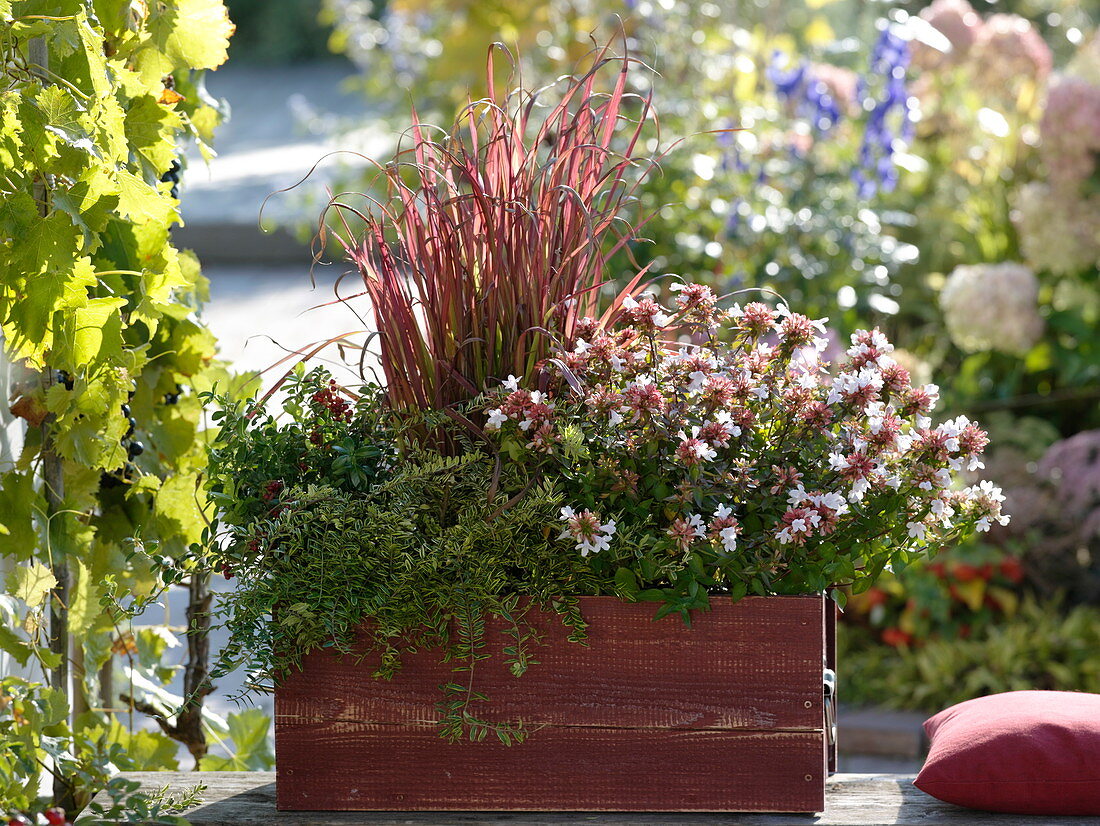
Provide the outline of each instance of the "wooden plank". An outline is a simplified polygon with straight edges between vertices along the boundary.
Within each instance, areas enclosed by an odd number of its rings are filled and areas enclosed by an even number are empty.
[[[522,719],[530,726],[555,725],[638,728],[784,730],[821,730],[823,713],[821,674],[824,639],[822,600],[816,597],[749,598],[735,604],[717,600],[709,613],[696,613],[689,629],[677,615],[653,622],[653,604],[629,604],[613,598],[581,598],[581,610],[590,625],[588,646],[566,642],[567,632],[555,614],[533,614],[532,619],[548,643],[532,649],[537,662],[519,679],[509,673],[501,655],[477,664],[474,687],[491,699],[476,711],[482,718],[499,721]],[[450,666],[439,662],[439,651],[426,651],[406,658],[401,672],[391,681],[371,680],[375,656],[354,666],[352,658],[339,659],[327,651],[314,651],[306,657],[303,671],[290,675],[276,691],[276,725],[330,720],[402,724],[438,721],[439,686],[454,679]],[[499,652],[510,640],[498,625],[489,628],[488,651]]]
[[[830,599],[823,599],[825,616],[825,667],[838,676],[837,661],[837,640],[836,636],[838,615],[838,606]],[[838,750],[839,745],[838,738],[834,738],[828,748],[828,760],[827,767],[829,774],[837,772]],[[839,696],[835,689],[838,683],[834,682],[834,694],[832,700],[833,721],[836,721]]]
[[[277,735],[279,809],[344,810],[448,810],[713,811],[820,811],[824,805],[824,736],[822,732],[746,732],[580,727],[550,727],[537,732],[524,744],[506,747],[494,738],[479,742],[443,743],[433,727],[337,722],[280,726]]]
[[[963,809],[934,799],[912,786],[912,776],[864,774],[838,774],[827,780],[825,812],[815,816],[794,816],[783,814],[651,814],[642,819],[638,814],[536,813],[491,813],[463,812],[449,813],[444,817],[431,813],[278,812],[275,808],[275,777],[273,772],[133,772],[123,776],[139,783],[144,791],[155,792],[166,786],[177,793],[203,783],[202,803],[181,813],[194,826],[436,826],[443,823],[455,826],[490,826],[498,823],[513,826],[635,826],[642,821],[650,826],[789,826],[793,823],[821,826],[927,826],[931,824],[975,826],[1100,826],[1100,817],[1040,817],[987,813]]]

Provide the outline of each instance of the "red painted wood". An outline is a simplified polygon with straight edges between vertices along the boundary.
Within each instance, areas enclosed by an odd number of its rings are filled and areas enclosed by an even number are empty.
[[[558,615],[538,613],[530,617],[546,643],[531,650],[538,661],[521,678],[512,677],[500,655],[476,665],[474,686],[492,700],[476,712],[484,718],[499,721],[521,719],[534,724],[771,730],[821,727],[822,605],[820,598],[777,598],[748,598],[737,604],[717,603],[710,612],[696,615],[689,629],[677,615],[653,622],[653,604],[629,604],[613,598],[582,598],[582,612],[588,623],[588,645],[570,643]],[[408,657],[393,681],[363,679],[374,670],[378,658],[369,657],[358,666],[320,649],[306,656],[303,670],[288,677],[278,689],[277,717],[301,721],[330,719],[395,723],[426,723],[438,720],[439,685],[456,680],[449,664],[442,664],[437,650]],[[487,651],[498,652],[512,641],[499,626],[490,626]]]
[[[538,663],[520,678],[511,677],[498,656],[477,665],[474,687],[490,697],[475,713],[490,720],[522,720],[533,732],[526,743],[508,748],[498,743],[450,744],[437,737],[439,684],[453,680],[449,665],[440,665],[438,650],[413,655],[392,681],[372,680],[372,658],[359,662],[317,650],[306,657],[302,672],[289,676],[276,691],[276,738],[279,808],[374,810],[402,809],[469,810],[486,809],[814,811],[822,807],[826,758],[821,675],[825,650],[825,613],[821,598],[776,597],[715,604],[713,611],[694,615],[691,629],[675,616],[653,623],[654,605],[625,603],[612,598],[581,598],[581,612],[590,623],[588,647],[569,642],[557,615],[529,615],[547,643],[533,650]],[[489,652],[504,645],[501,628],[490,628]]]
[[[744,732],[655,729],[551,728],[540,731],[523,744],[506,747],[494,739],[476,743],[444,744],[430,727],[335,723],[283,726],[278,752],[277,806],[286,810],[658,811],[815,811],[823,810],[825,772],[821,734],[812,732]]]

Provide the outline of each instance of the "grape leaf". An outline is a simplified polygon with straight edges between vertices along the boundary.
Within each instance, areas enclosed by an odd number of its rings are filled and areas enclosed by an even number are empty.
[[[50,85],[42,88],[34,100],[34,104],[42,114],[46,130],[72,144],[88,140],[90,136],[84,130],[80,108],[72,92],[60,86]]]
[[[36,559],[27,564],[16,566],[9,575],[7,582],[8,592],[20,599],[30,607],[37,607],[44,602],[49,592],[57,585],[57,581],[50,569]]]
[[[0,650],[14,658],[21,666],[25,666],[33,653],[34,649],[26,640],[22,639],[5,625],[0,624]]]
[[[84,235],[83,249],[94,250],[99,244],[98,234],[106,228],[108,219],[118,206],[119,198],[116,185],[102,168],[95,167],[86,171],[70,186],[59,185],[53,192],[53,207],[66,213],[74,224],[81,229]]]
[[[32,196],[28,192],[19,191],[0,199],[0,234],[10,238],[23,238],[39,220],[37,205]]]
[[[147,223],[159,225],[166,225],[178,220],[178,213],[171,199],[162,194],[156,188],[130,172],[119,170],[116,177],[120,198],[118,210],[121,215],[138,224]]]
[[[159,176],[165,172],[176,158],[177,150],[172,135],[182,127],[182,121],[178,113],[169,106],[160,104],[152,94],[145,94],[133,101],[126,112],[124,128],[127,140],[136,153],[147,165],[149,171]]]
[[[20,96],[18,92],[5,91],[0,94],[0,167],[10,171],[23,168],[25,164],[24,159],[21,154],[23,144],[21,138],[22,126],[19,114],[20,102]]]
[[[196,476],[189,474],[177,474],[165,480],[156,496],[155,505],[155,512],[162,520],[166,520],[174,528],[173,532],[184,537],[186,541],[196,541],[201,533],[204,523],[196,501]]]
[[[76,633],[82,633],[91,627],[99,613],[99,600],[102,590],[94,580],[90,568],[81,560],[76,560],[75,578],[69,596],[69,628]]]
[[[179,0],[175,8],[162,4],[156,4],[160,7],[150,10],[150,31],[153,41],[174,65],[191,67],[197,69],[214,69],[224,63],[228,56],[229,39],[235,29],[221,0]]]
[[[74,364],[91,364],[120,356],[122,347],[121,330],[121,321],[118,311],[127,304],[126,300],[121,298],[97,298],[88,300],[86,306],[78,308],[72,313],[74,329],[73,348]]]
[[[37,539],[33,517],[35,510],[41,506],[41,496],[35,487],[35,481],[33,475],[14,472],[9,472],[0,477],[0,511],[8,534],[0,538],[0,552],[4,556],[20,561],[31,558],[37,546]]]

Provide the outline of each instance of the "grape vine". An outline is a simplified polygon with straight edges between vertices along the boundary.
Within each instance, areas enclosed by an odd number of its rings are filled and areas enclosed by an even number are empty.
[[[169,230],[177,221],[181,139],[194,140],[205,155],[221,113],[202,86],[202,72],[225,62],[232,25],[220,0],[0,0],[0,335],[16,373],[10,414],[23,421],[21,449],[0,467],[0,573],[8,571],[0,611],[0,654],[24,669],[23,676],[0,678],[0,800],[16,815],[41,812],[40,771],[54,774],[53,802],[74,813],[87,804],[111,766],[149,768],[173,765],[176,745],[163,734],[131,731],[111,713],[142,707],[135,674],[171,675],[160,659],[165,647],[132,631],[124,605],[146,602],[167,584],[206,589],[196,549],[204,528],[200,479],[205,460],[200,395],[227,375],[199,313],[209,290],[194,255],[173,245]],[[194,710],[183,710],[172,725],[197,724]],[[129,681],[124,693],[113,686],[117,670]],[[205,751],[205,739],[188,747],[199,758]]]

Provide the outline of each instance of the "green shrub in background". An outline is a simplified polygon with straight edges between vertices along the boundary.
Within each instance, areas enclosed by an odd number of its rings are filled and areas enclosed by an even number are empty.
[[[175,248],[169,230],[178,219],[178,203],[164,177],[176,168],[182,139],[195,140],[205,153],[220,116],[218,106],[204,91],[200,73],[224,62],[232,27],[219,0],[170,0],[154,3],[103,0],[0,0],[0,42],[5,76],[0,101],[0,313],[5,353],[12,363],[12,407],[5,447],[13,453],[0,468],[0,566],[6,577],[0,604],[0,656],[23,672],[0,681],[0,800],[5,808],[32,814],[51,802],[75,817],[100,787],[110,784],[100,818],[156,820],[170,808],[145,798],[133,800],[129,815],[121,807],[134,789],[109,776],[121,769],[175,768],[178,740],[199,760],[206,754],[208,736],[224,737],[230,727],[201,711],[207,685],[202,641],[191,639],[185,687],[197,699],[185,707],[163,688],[181,667],[169,659],[179,628],[135,626],[132,620],[170,585],[189,589],[188,630],[202,629],[210,602],[206,575],[197,549],[204,527],[200,479],[205,462],[202,410],[198,395],[228,374],[215,357],[215,340],[199,316],[208,286],[193,255]],[[143,713],[154,716],[162,731],[137,731]],[[53,794],[40,798],[42,774],[52,775]]]
[[[1100,661],[1095,654],[1100,648],[1100,608],[1078,605],[1067,612],[1058,601],[1026,599],[1012,618],[1005,618],[964,639],[935,639],[918,647],[869,645],[862,628],[845,627],[839,637],[839,660],[844,663],[843,702],[932,711],[978,696],[1005,691],[1029,689],[1100,692]]]
[[[230,47],[230,57],[235,65],[242,63],[272,65],[313,61],[333,58],[328,46],[331,28],[319,19],[319,4],[311,0],[225,0],[229,14],[237,29]]]

